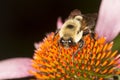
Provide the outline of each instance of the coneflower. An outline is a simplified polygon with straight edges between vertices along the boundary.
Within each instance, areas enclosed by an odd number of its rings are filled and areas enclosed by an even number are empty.
[[[58,45],[59,36],[56,36],[54,40],[53,39],[54,33],[52,33],[48,35],[47,36],[39,46],[39,47],[35,52],[33,59],[33,63],[32,66],[37,70],[33,71],[29,71],[38,79],[43,80],[97,80],[102,80],[113,77],[113,75],[119,75],[120,73],[120,68],[119,70],[120,64],[119,65],[120,55],[117,54],[117,51],[112,52],[111,50],[113,43],[114,42],[106,43],[105,44],[105,39],[106,38],[102,37],[96,40],[92,39],[91,39],[90,35],[85,36],[84,39],[85,43],[83,47],[73,58],[73,54],[75,53],[78,48],[78,45],[66,49],[60,45]]]

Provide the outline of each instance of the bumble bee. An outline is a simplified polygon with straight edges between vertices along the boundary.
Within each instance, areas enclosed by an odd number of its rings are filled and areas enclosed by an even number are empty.
[[[81,14],[80,10],[76,9],[72,11],[68,17],[68,18],[64,23],[61,28],[55,35],[58,33],[60,37],[59,41],[58,41],[63,47],[68,48],[77,44],[79,44],[79,48],[78,49],[75,53],[74,55],[78,53],[79,50],[83,47],[84,43],[83,38],[82,40],[83,36],[84,36],[88,34],[91,34],[91,37],[95,38],[94,37],[94,30],[93,32],[92,28],[93,30],[96,23],[97,18],[97,14],[96,13],[94,14]]]

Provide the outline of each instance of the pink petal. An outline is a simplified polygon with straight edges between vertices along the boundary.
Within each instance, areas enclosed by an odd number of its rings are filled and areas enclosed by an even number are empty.
[[[31,76],[33,75],[29,74],[29,72],[27,71],[32,70],[31,63],[31,59],[27,58],[11,58],[13,59],[9,59],[1,61],[0,62],[0,80],[2,79],[6,79],[19,78]]]
[[[57,21],[57,29],[60,29],[62,27],[63,23],[61,17],[59,17]]]
[[[120,30],[120,0],[102,0],[102,3],[100,9],[99,16],[97,24],[96,29],[95,29],[99,36],[103,36],[106,37],[107,41],[111,41],[112,40],[119,34]]]

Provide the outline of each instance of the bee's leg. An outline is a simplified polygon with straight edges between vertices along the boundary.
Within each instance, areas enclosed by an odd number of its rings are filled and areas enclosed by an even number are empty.
[[[83,36],[85,36],[89,34],[90,34],[91,38],[95,40],[97,39],[95,39],[95,35],[94,31],[90,30],[92,29],[86,28],[83,33]]]
[[[78,43],[80,44],[78,49],[81,49],[82,48],[84,44],[84,40],[82,38]]]
[[[60,30],[61,29],[57,29],[53,37],[53,41],[55,37],[57,35]]]
[[[90,32],[88,29],[83,32],[83,36],[85,36],[91,33]]]
[[[84,45],[84,42],[82,38],[78,43],[79,43],[79,46],[75,53],[74,53],[72,57],[72,62],[74,59],[74,58],[78,53]]]
[[[94,39],[96,42],[95,36],[95,32],[93,31],[91,31],[90,35],[92,39]]]

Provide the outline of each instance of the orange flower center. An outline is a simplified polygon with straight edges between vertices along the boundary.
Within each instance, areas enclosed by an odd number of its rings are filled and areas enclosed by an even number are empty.
[[[112,75],[120,74],[120,71],[118,67],[120,66],[120,64],[117,62],[120,60],[120,56],[117,53],[117,51],[113,52],[111,50],[113,43],[105,43],[105,38],[100,38],[95,41],[94,39],[91,39],[90,35],[85,36],[83,40],[85,41],[85,43],[82,49],[78,51],[78,52],[73,58],[74,53],[78,50],[78,44],[75,45],[77,46],[73,46],[67,49],[58,44],[58,40],[60,39],[59,35],[55,37],[54,41],[53,39],[54,33],[52,33],[48,35],[39,46],[39,47],[35,52],[33,61],[32,66],[37,70],[35,71],[29,71],[33,74],[34,74],[37,79],[44,80],[64,80],[68,79],[73,80],[93,80],[95,79],[102,80]]]

